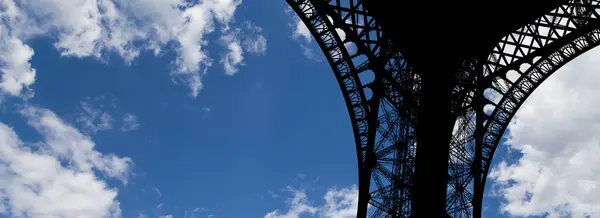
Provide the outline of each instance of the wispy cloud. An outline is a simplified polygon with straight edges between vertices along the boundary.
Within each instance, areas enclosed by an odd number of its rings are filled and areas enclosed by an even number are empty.
[[[211,108],[209,107],[203,107],[202,110],[203,114],[202,115],[202,119],[204,119],[208,118],[211,111]]]
[[[121,129],[122,132],[128,132],[136,130],[140,128],[141,126],[138,119],[136,115],[130,113],[126,113],[123,117],[123,119]]]
[[[232,75],[237,72],[239,67],[245,65],[243,56],[243,52],[239,38],[239,32],[236,31],[228,34],[221,37],[222,42],[226,45],[227,50],[226,54],[222,56],[220,63],[223,63],[225,72],[227,75]]]
[[[299,189],[295,189],[291,187],[287,187],[287,191],[292,194],[292,197],[287,199],[286,202],[287,208],[282,210],[274,210],[268,213],[263,217],[268,218],[297,218],[302,217],[305,215],[310,215],[325,218],[347,218],[356,217],[356,213],[358,204],[358,191],[355,185],[347,188],[330,188],[323,197],[324,204],[320,205],[314,205],[309,199],[305,190]]]
[[[222,63],[226,74],[229,75],[233,75],[238,72],[240,67],[245,65],[243,53],[247,52],[260,55],[266,54],[267,46],[266,38],[262,34],[262,28],[248,21],[241,26],[243,27],[228,30],[220,39],[222,44],[225,46],[226,50],[225,54],[221,58],[220,63]]]
[[[324,60],[314,52],[319,47],[314,42],[312,34],[309,29],[306,25],[294,11],[288,6],[285,11],[291,18],[289,25],[292,29],[292,38],[297,41],[304,56],[309,59],[317,61]],[[343,42],[346,38],[346,34],[343,30],[339,29],[334,30]],[[350,53],[354,49],[354,44],[350,42],[345,42],[344,46]],[[327,20],[333,24],[334,20],[329,16]],[[348,23],[351,21],[345,21]]]
[[[107,111],[104,102],[102,100],[106,98],[100,97],[95,98],[87,98],[80,103],[80,107],[81,111],[76,119],[77,122],[81,125],[84,132],[89,135],[93,135],[100,131],[111,130],[113,127],[114,120],[111,114]]]
[[[156,194],[160,197],[162,197],[162,193],[161,193],[160,189],[159,189],[155,187],[152,188]]]
[[[289,25],[292,29],[292,33],[291,38],[297,41],[304,56],[309,59],[317,61],[320,61],[320,59],[316,58],[316,53],[315,55],[314,47],[316,47],[316,43],[314,43],[312,36],[309,29],[293,10],[288,6],[284,12],[291,18]]]

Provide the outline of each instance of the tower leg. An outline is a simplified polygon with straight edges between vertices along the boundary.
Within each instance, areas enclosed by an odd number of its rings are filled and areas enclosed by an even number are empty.
[[[452,89],[455,83],[453,71],[447,69],[420,68],[422,83],[417,116],[417,148],[415,174],[413,178],[412,207],[412,214],[414,218],[430,218],[447,217],[446,212],[446,198],[448,178],[448,162],[451,136],[453,127],[455,120],[450,109],[452,104],[451,98],[452,94]]]

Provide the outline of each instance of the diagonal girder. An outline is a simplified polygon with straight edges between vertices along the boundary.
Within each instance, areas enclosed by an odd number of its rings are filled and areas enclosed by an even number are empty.
[[[410,213],[410,184],[416,145],[414,138],[413,115],[409,108],[414,104],[414,94],[419,87],[418,76],[413,74],[402,55],[396,52],[385,37],[373,19],[362,7],[359,1],[352,0],[330,2],[322,1],[300,1],[288,0],[288,2],[309,28],[316,39],[327,32],[336,34],[337,47],[344,56],[338,60],[347,63],[354,79],[362,84],[362,87],[347,88],[342,84],[342,90],[359,91],[366,100],[366,114],[356,115],[352,114],[354,110],[349,108],[352,117],[361,117],[368,122],[359,125],[355,124],[355,137],[360,138],[357,142],[357,151],[359,162],[359,218],[367,215],[367,202],[375,208],[373,216],[400,217],[408,217]],[[328,49],[318,38],[317,41],[330,60]],[[340,68],[330,61],[336,75]]]
[[[599,44],[600,15],[596,11],[600,9],[600,1],[572,1],[552,11],[532,24],[525,26],[529,29],[535,29],[539,31],[520,33],[534,36],[532,42],[522,39],[519,46],[515,46],[514,51],[507,50],[506,54],[521,52],[528,49],[525,47],[544,43],[544,47],[533,52],[521,61],[515,61],[515,63],[502,68],[499,72],[505,71],[507,73],[495,73],[488,76],[488,90],[497,93],[487,97],[488,103],[493,109],[485,119],[485,130],[483,138],[482,171],[482,189],[484,188],[486,177],[491,165],[491,160],[504,131],[519,108],[530,94],[548,77],[566,63]]]
[[[447,187],[448,191],[446,202],[446,210],[451,217],[472,217],[472,211],[471,211],[473,196],[474,195],[471,182],[473,178],[471,170],[475,157],[475,147],[473,141],[473,135],[475,131],[474,120],[470,117],[474,117],[476,112],[470,107],[474,100],[474,91],[475,87],[473,83],[478,75],[476,70],[479,63],[476,61],[465,61],[465,62],[457,75],[463,75],[463,77],[456,86],[453,93],[456,119],[452,139],[450,140],[449,167],[448,171],[449,179]]]
[[[356,140],[359,169],[359,184],[361,205],[359,209],[359,216],[366,215],[366,200],[375,208],[371,215],[375,217],[410,217],[410,191],[416,145],[414,125],[415,107],[417,103],[415,96],[419,91],[420,78],[407,64],[402,55],[398,53],[375,21],[357,0],[318,1],[287,0],[309,29],[326,55],[344,94],[352,121]],[[454,105],[452,110],[457,118],[450,149],[447,207],[448,214],[455,217],[479,217],[486,176],[489,170],[494,152],[508,123],[518,108],[534,89],[558,68],[568,61],[598,44],[597,1],[570,1],[502,39],[489,56],[473,60],[465,60],[462,69],[456,75],[461,77],[453,91]],[[498,94],[489,95],[492,89]]]
[[[326,12],[331,21],[343,32],[347,42],[353,43],[360,54],[366,55],[370,68],[376,76],[380,76],[382,80],[378,89],[382,90],[385,94],[378,112],[386,118],[380,116],[376,145],[373,150],[374,157],[368,161],[374,163],[368,169],[373,171],[372,178],[375,185],[369,199],[359,198],[359,202],[367,200],[379,211],[386,211],[382,213],[375,213],[393,217],[406,217],[410,215],[410,187],[414,167],[415,145],[414,122],[415,94],[418,90],[419,79],[406,64],[405,60],[398,52],[394,52],[393,46],[369,17],[360,12],[364,21],[348,19],[353,16],[343,13],[350,10],[342,10],[341,1],[336,1],[336,5],[326,4],[322,2],[320,10]],[[352,10],[359,9],[362,4],[350,1],[348,5]],[[373,25],[360,28],[353,28],[358,23]],[[359,216],[363,215],[360,211],[366,211],[366,208],[359,208]],[[394,122],[385,122],[394,118]],[[372,33],[364,33],[369,30]],[[374,40],[379,44],[373,44]],[[395,162],[386,161],[391,159]]]
[[[318,9],[317,11],[322,11],[336,29],[336,33],[344,38],[343,42],[346,48],[355,48],[355,51],[348,49],[351,57],[357,59],[367,56],[362,63],[354,62],[359,72],[370,70],[377,74],[383,74],[383,82],[385,94],[380,107],[379,129],[376,137],[375,146],[372,150],[375,158],[368,161],[366,155],[362,157],[365,163],[376,162],[368,168],[358,170],[367,171],[372,171],[372,181],[375,187],[370,187],[371,195],[368,200],[375,209],[373,216],[410,217],[410,192],[416,146],[416,136],[414,128],[416,102],[415,98],[419,88],[419,76],[412,72],[401,54],[394,52],[389,43],[372,18],[362,8],[361,4],[354,1],[336,1],[334,5],[312,0]],[[463,211],[465,207],[465,199],[460,199],[462,203],[457,212],[456,207],[449,208],[453,213]],[[460,85],[455,90],[458,96],[465,91]],[[462,195],[448,192],[449,198]],[[386,62],[381,70],[381,62]],[[460,171],[465,168],[463,163]],[[351,43],[355,47],[347,46]]]
[[[360,65],[354,62],[340,37],[331,26],[331,22],[317,11],[311,1],[305,0],[286,0],[289,5],[308,28],[325,55],[332,69],[340,87],[346,103],[352,123],[356,147],[359,172],[359,177],[365,173],[363,169],[365,165],[365,151],[368,146],[369,140],[368,134],[373,127],[372,123],[369,122],[369,103],[365,91],[368,87],[362,82],[360,77],[361,69]],[[359,188],[370,185],[359,180]]]
[[[337,5],[332,5],[322,2],[316,3],[333,23],[337,30],[342,31],[346,39],[346,43],[352,43],[357,50],[357,54],[367,57],[364,64],[373,72],[375,77],[380,77],[382,82],[373,87],[385,94],[378,109],[372,106],[372,110],[379,110],[378,114],[383,115],[377,119],[379,127],[377,133],[372,135],[376,138],[374,147],[370,147],[367,152],[372,153],[372,157],[367,157],[369,165],[366,169],[372,171],[371,176],[375,186],[358,191],[367,194],[369,190],[373,190],[369,197],[359,196],[359,203],[369,201],[377,210],[384,213],[375,213],[391,217],[408,216],[410,205],[410,196],[409,192],[410,186],[400,184],[409,184],[414,167],[410,164],[414,156],[414,140],[407,139],[415,134],[399,134],[410,128],[413,113],[407,110],[413,101],[409,96],[418,88],[418,78],[413,74],[401,55],[394,51],[371,17],[362,12],[358,18],[346,13],[348,11],[361,9],[361,4],[352,1],[348,1],[349,10],[342,10],[343,6],[341,1],[336,1]],[[358,215],[366,214],[366,208],[359,208]],[[371,25],[356,28],[362,24]],[[395,161],[384,161],[390,159]]]
[[[477,65],[480,69],[476,70],[481,77],[473,81],[474,85],[472,90],[466,97],[465,111],[472,111],[461,116],[457,121],[452,144],[457,146],[453,146],[453,153],[463,153],[455,156],[464,156],[458,161],[471,165],[471,175],[458,175],[457,181],[467,181],[459,189],[473,190],[469,193],[465,194],[464,198],[472,197],[473,216],[481,217],[481,207],[486,178],[490,168],[493,155],[510,121],[524,101],[542,82],[563,65],[579,55],[598,45],[600,41],[600,18],[597,12],[600,8],[598,1],[570,1],[570,2],[555,9],[531,23],[526,25],[503,38],[490,54]]]

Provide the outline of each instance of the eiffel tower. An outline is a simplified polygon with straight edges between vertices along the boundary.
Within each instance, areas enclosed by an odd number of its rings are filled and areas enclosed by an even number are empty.
[[[512,117],[531,93],[561,66],[600,43],[600,29],[599,0],[531,0],[524,2],[509,0],[489,2],[475,1],[429,2],[423,1],[340,0],[285,0],[309,29],[331,66],[345,99],[354,132],[358,162],[359,201],[357,217],[481,217],[484,188],[494,153]]]

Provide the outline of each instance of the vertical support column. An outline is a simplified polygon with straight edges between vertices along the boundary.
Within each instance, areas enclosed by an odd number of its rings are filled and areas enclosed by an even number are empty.
[[[416,68],[420,73],[422,81],[417,114],[417,148],[415,172],[412,183],[413,187],[412,198],[412,217],[417,218],[430,218],[447,217],[446,212],[446,200],[448,177],[448,161],[452,131],[455,119],[451,110],[452,102],[452,90],[456,82],[455,74],[460,62],[455,62],[444,61],[433,63],[425,63]]]
[[[368,120],[369,127],[368,132],[368,142],[365,148],[365,162],[361,169],[359,169],[359,190],[368,190],[359,192],[359,201],[357,217],[360,218],[367,218],[367,210],[370,199],[370,184],[372,171],[377,166],[377,156],[375,152],[375,145],[377,133],[379,126],[379,107],[381,98],[384,94],[385,90],[382,81],[383,74],[379,73],[375,73],[374,81],[366,86],[372,90],[372,97],[368,100],[369,105]],[[379,61],[372,63],[375,69],[382,65],[378,62]],[[374,70],[373,72],[382,72]]]
[[[357,211],[357,218],[367,218],[367,210],[370,197],[370,193],[369,192],[362,191],[358,193],[359,195],[359,199],[362,199],[358,202]],[[371,172],[370,172],[365,169],[359,169],[359,190],[369,190],[370,188],[370,177]]]
[[[484,96],[484,82],[477,82],[476,92],[474,98],[473,107],[476,111],[475,145],[475,154],[474,161],[472,167],[473,180],[474,190],[472,202],[473,208],[473,218],[480,218],[482,214],[482,199],[483,195],[482,178],[483,174],[482,169],[482,160],[483,142],[485,130],[483,125],[485,118],[484,105],[485,101]],[[475,72],[479,75],[483,75],[482,65],[478,64]]]

